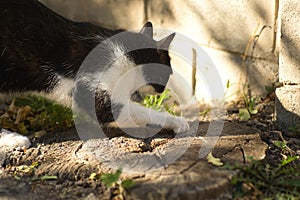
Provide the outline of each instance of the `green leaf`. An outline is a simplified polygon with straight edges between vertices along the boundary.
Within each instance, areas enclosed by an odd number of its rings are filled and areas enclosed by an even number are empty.
[[[236,164],[225,163],[222,167],[222,169],[229,170],[233,170],[238,169],[238,165]]]
[[[33,101],[29,98],[24,97],[26,98],[18,97],[20,98],[16,98],[15,101],[15,105],[20,107],[21,106],[32,105]]]
[[[300,187],[300,180],[289,180],[285,182],[286,184],[287,185],[296,187]]]
[[[26,127],[23,122],[22,123],[18,123],[16,127],[17,127],[17,132],[23,135],[27,135],[28,133],[28,131]]]
[[[31,181],[40,181],[53,180],[57,180],[58,178],[59,177],[55,176],[44,175],[44,176],[33,178],[32,177]]]
[[[134,184],[133,180],[129,179],[125,179],[127,180],[123,180],[121,184],[122,187],[126,189],[127,188],[129,188],[133,186]]]
[[[19,165],[21,166],[17,166],[16,169],[18,172],[29,173],[33,171],[33,168],[31,166],[23,165]]]
[[[228,78],[226,85],[227,90],[230,86],[230,80]]]
[[[14,178],[17,180],[21,180],[21,177],[16,174],[14,174]]]
[[[199,113],[199,115],[204,117],[208,115],[210,113],[211,109],[212,108],[208,108]]]
[[[272,93],[275,92],[275,88],[276,89],[274,84],[270,85],[272,86],[265,85],[265,89],[268,93]]]
[[[299,159],[299,156],[287,156],[287,159],[282,160],[282,162],[280,166],[281,167],[285,166],[286,165],[295,160]]]
[[[44,181],[45,180],[56,180],[59,178],[57,176],[53,176],[45,175],[41,177],[40,176],[40,180]]]
[[[250,101],[249,103],[251,107],[254,107],[256,102],[258,98],[256,97],[252,97],[251,96]]]
[[[284,149],[288,146],[285,146],[288,144],[286,142],[280,141],[274,141],[274,145],[282,149]]]
[[[33,162],[31,165],[32,168],[35,168],[39,166],[39,162]]]
[[[122,171],[123,170],[119,169],[114,173],[108,173],[104,174],[101,176],[101,180],[104,184],[106,188],[110,188],[112,185],[118,181],[122,172]]]
[[[299,130],[299,124],[298,126],[296,125],[291,125],[293,126],[289,126],[288,129],[289,130],[295,132]]]
[[[250,114],[247,109],[239,109],[239,116],[242,121],[248,121],[250,118],[251,117]]]
[[[158,111],[166,110],[168,112],[173,115],[177,114],[173,111],[172,107],[168,107],[167,105],[164,105],[164,101],[172,96],[169,95],[170,90],[168,89],[159,95],[146,95],[144,98],[143,103],[142,103],[145,107],[154,109]]]
[[[171,91],[169,90],[165,90],[159,97],[158,102],[157,100],[157,105],[160,107],[165,99],[167,99],[171,97],[167,94]]]
[[[251,112],[250,113],[254,115],[258,113],[258,110],[254,109],[253,109],[249,111]]]

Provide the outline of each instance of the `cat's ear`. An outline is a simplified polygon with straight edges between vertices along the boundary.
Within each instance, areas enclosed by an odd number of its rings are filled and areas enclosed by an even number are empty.
[[[141,33],[148,36],[148,37],[153,38],[153,28],[152,23],[148,21],[143,27],[140,31],[140,33]]]
[[[159,41],[158,42],[158,49],[162,49],[167,50],[169,48],[170,44],[173,40],[175,36],[175,33],[172,33],[172,34],[166,37]]]

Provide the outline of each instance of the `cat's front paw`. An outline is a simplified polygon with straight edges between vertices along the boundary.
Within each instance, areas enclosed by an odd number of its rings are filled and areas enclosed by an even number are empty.
[[[176,120],[174,120],[175,122],[173,130],[176,133],[182,133],[188,131],[190,127],[189,126],[188,122],[187,121],[184,117],[176,117]]]

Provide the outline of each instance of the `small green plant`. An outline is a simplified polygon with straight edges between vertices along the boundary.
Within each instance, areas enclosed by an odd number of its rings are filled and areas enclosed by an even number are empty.
[[[109,188],[118,186],[119,187],[126,188],[124,189],[132,187],[134,183],[133,182],[131,179],[120,180],[120,177],[122,173],[122,169],[118,169],[115,173],[107,173],[102,175],[101,177],[101,181],[104,183],[105,187]]]
[[[299,161],[299,155],[293,156],[286,156],[276,164],[271,164],[265,161],[257,161],[250,157],[246,158],[251,162],[247,165],[230,165],[226,164],[224,167],[227,169],[235,169],[240,170],[238,174],[232,178],[232,183],[235,187],[234,198],[237,199],[247,196],[251,196],[257,199],[278,199],[278,197],[285,197],[289,199],[297,199],[300,195],[300,171],[299,167],[294,163]],[[274,142],[274,145],[284,152],[288,148],[286,143],[277,141],[279,142]]]
[[[73,126],[73,117],[72,110],[64,106],[46,98],[38,96],[28,96],[24,97],[20,97],[15,99],[10,106],[11,109],[1,116],[1,123],[2,127],[18,132],[22,134],[27,134],[43,130],[44,131],[64,130]]]
[[[208,109],[205,109],[199,113],[199,115],[205,117],[211,112],[211,108],[206,108]]]
[[[296,125],[289,126],[288,129],[290,131],[296,132],[300,132],[300,124],[294,124]]]
[[[33,162],[30,166],[26,165],[22,165],[18,166],[15,167],[14,176],[15,179],[20,180],[21,180],[21,176],[22,177],[25,175],[31,175],[33,174],[35,169],[38,168],[39,164],[38,162]]]
[[[246,90],[248,87],[246,84],[243,89],[242,96],[243,94],[243,99],[245,107],[246,108],[240,108],[239,111],[239,116],[242,121],[246,121],[250,119],[252,115],[254,115],[258,113],[258,111],[255,107],[257,103],[258,97],[253,97],[246,92]]]
[[[31,181],[46,181],[57,180],[58,178],[58,177],[54,175],[55,176],[46,175],[42,175],[44,176],[36,177],[32,178]]]
[[[114,197],[118,196],[121,198],[119,199],[124,199],[124,196],[126,196],[126,192],[125,189],[127,189],[133,186],[134,184],[133,180],[129,179],[121,180],[120,177],[122,173],[122,169],[118,169],[116,172],[112,173],[106,173],[101,175],[96,173],[92,173],[89,178],[92,180],[96,180],[101,179],[102,183],[106,186],[105,187],[111,190],[113,198]]]
[[[274,141],[274,145],[279,148],[283,150],[285,150],[287,147],[287,143],[283,141]]]
[[[42,129],[40,130],[46,129],[45,128],[49,130],[54,129],[63,129],[71,127],[73,124],[73,116],[72,111],[71,109],[66,107],[51,100],[47,99],[43,97],[34,96],[30,96],[26,98],[17,98],[16,101],[16,106],[23,106],[27,105],[31,107],[34,114],[33,117],[30,122],[33,128]]]
[[[269,94],[274,93],[276,89],[276,87],[275,83],[270,84],[272,85],[265,85],[265,89],[268,93]]]
[[[172,106],[171,107],[163,103],[172,96],[169,95],[170,90],[165,90],[164,92],[158,95],[149,95],[149,94],[145,96],[143,100],[143,104],[145,107],[154,109],[158,111],[166,111],[173,115],[177,115],[176,114],[174,110],[174,105]]]

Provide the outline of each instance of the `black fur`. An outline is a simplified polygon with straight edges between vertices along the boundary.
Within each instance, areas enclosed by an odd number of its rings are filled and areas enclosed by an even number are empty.
[[[54,88],[58,81],[58,75],[67,78],[75,78],[76,74],[84,59],[93,48],[94,48],[104,39],[120,32],[124,30],[111,30],[88,23],[79,23],[68,20],[57,14],[46,7],[36,0],[0,0],[0,92],[32,91],[31,90],[50,92]],[[149,63],[158,63],[168,66],[169,70],[161,72],[158,70],[153,77],[148,76],[149,80],[160,80],[162,85],[156,84],[152,84],[157,92],[162,92],[172,72],[169,55],[167,50],[158,50],[159,45],[165,45],[152,39],[153,33],[147,31],[144,33],[129,33],[132,40],[128,42],[137,43],[148,43],[152,48],[137,50],[128,53],[127,56],[137,65]],[[99,88],[96,92],[96,113],[99,121],[103,123],[113,121],[111,112],[112,106],[120,107],[122,105],[115,104],[111,105],[111,100],[107,92]],[[115,41],[126,49],[130,46],[130,43],[122,41]],[[149,67],[144,70],[145,76],[156,70]],[[145,26],[152,28],[152,24],[148,22]],[[170,40],[166,42],[168,48]]]
[[[0,5],[0,73],[0,91],[9,91],[44,90],[51,90],[58,78],[40,66],[45,66],[59,74],[73,79],[83,60],[87,55],[100,42],[91,37],[96,34],[104,37],[108,37],[122,30],[110,30],[87,23],[76,23],[68,20],[58,15],[37,1],[35,0],[1,0]]]

